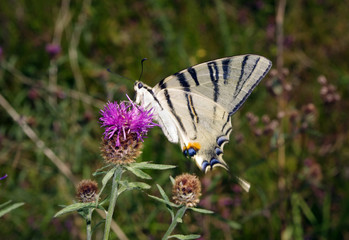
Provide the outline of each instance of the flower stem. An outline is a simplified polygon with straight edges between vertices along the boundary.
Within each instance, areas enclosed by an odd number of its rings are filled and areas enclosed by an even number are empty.
[[[118,197],[118,185],[119,181],[121,178],[122,172],[123,172],[121,167],[119,166],[118,165],[115,169],[112,182],[112,187],[109,205],[107,214],[106,219],[104,234],[103,240],[107,240],[109,237],[110,229],[113,215],[117,197]]]
[[[88,213],[86,219],[87,234],[87,238],[85,239],[90,240],[91,240],[92,233],[91,226],[91,218],[93,210],[94,209],[89,208],[88,211]]]
[[[182,219],[182,218],[184,214],[187,209],[187,208],[188,207],[184,206],[180,208],[177,212],[175,216],[172,220],[172,222],[167,231],[163,237],[162,240],[167,240],[170,235],[176,226],[179,221],[177,220]]]

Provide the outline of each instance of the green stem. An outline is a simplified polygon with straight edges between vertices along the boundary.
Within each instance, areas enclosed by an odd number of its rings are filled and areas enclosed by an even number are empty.
[[[122,168],[118,166],[118,167],[115,168],[115,171],[113,177],[112,183],[112,187],[109,205],[107,214],[106,219],[104,234],[103,240],[107,240],[109,238],[110,228],[114,211],[117,197],[118,197],[118,183],[121,178],[122,172]]]
[[[175,216],[172,220],[172,222],[167,231],[163,237],[162,240],[167,240],[170,235],[176,226],[178,222],[178,219],[182,219],[182,218],[184,214],[187,209],[187,208],[188,207],[184,206],[180,208],[177,212]]]
[[[93,210],[94,209],[89,208],[88,211],[87,218],[86,218],[87,234],[87,240],[91,240],[92,233],[91,226],[91,218]]]

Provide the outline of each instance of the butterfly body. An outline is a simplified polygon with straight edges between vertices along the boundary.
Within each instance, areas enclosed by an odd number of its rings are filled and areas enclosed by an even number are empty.
[[[134,86],[136,93],[136,103],[141,105],[148,110],[152,108],[156,120],[159,124],[169,141],[175,143],[180,143],[182,151],[186,156],[194,158],[197,165],[202,171],[206,172],[214,168],[219,166],[227,169],[228,167],[222,157],[224,144],[229,141],[229,136],[232,130],[231,121],[231,117],[241,106],[256,86],[267,73],[271,67],[271,62],[267,59],[263,57],[255,55],[244,55],[240,56],[230,57],[215,60],[193,66],[172,75],[160,81],[156,86],[152,88],[141,82],[137,81]]]

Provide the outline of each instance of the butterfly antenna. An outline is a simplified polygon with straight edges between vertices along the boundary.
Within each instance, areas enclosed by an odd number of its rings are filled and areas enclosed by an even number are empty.
[[[139,78],[140,81],[143,73],[143,68],[144,64],[143,64],[145,60],[146,62],[147,58],[143,58],[141,61],[141,68],[142,66],[141,71]]]

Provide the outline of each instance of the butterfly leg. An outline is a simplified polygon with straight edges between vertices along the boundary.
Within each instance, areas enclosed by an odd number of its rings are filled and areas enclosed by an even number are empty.
[[[192,157],[196,154],[199,149],[200,151],[201,146],[199,142],[189,142],[188,145],[183,147],[183,153],[186,157],[188,156]]]

